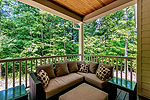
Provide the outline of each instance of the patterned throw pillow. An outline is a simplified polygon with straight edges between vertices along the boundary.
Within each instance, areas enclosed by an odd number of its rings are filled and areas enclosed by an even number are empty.
[[[96,76],[103,81],[104,81],[109,78],[111,72],[110,71],[110,70],[103,65],[102,65],[100,66],[99,66],[96,72]]]
[[[88,65],[84,64],[81,64],[81,66],[79,70],[79,71],[84,73],[88,73]]]
[[[50,80],[47,73],[43,70],[40,70],[37,74],[38,78],[40,79],[42,83],[44,88],[48,86],[49,80]]]

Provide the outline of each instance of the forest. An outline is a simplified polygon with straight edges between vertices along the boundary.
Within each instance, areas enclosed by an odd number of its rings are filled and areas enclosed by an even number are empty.
[[[78,40],[78,30],[73,29],[73,22],[67,20],[28,5],[22,3],[16,0],[0,0],[0,21],[1,19],[0,28],[0,59],[20,58],[29,57],[49,56],[56,55],[78,54],[79,45]],[[131,7],[126,8],[90,22],[84,24],[84,54],[104,55],[123,56],[136,57],[137,53],[137,35],[135,19],[135,15],[134,6],[129,6]],[[4,66],[2,66],[3,73],[5,71]],[[78,25],[75,26],[79,27]]]

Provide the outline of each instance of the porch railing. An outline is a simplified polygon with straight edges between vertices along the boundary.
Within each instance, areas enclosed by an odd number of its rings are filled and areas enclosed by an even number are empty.
[[[34,71],[35,71],[36,67],[36,66],[40,65],[53,63],[60,62],[68,61],[79,60],[79,57],[82,55],[79,54],[75,55],[68,55],[54,56],[38,57],[23,58],[13,59],[8,59],[0,60],[0,64],[5,67],[5,89],[9,88],[8,87],[8,71],[9,71],[10,74],[10,70],[8,70],[8,67],[8,66],[12,68],[12,73],[13,87],[15,87],[16,77],[15,72],[16,74],[16,69],[19,69],[19,74],[18,72],[19,78],[19,85],[21,85],[22,83],[22,81],[21,82],[22,76],[26,75],[25,76],[25,83],[24,82],[23,84],[25,84],[26,88],[27,87],[29,87],[28,81],[27,76],[28,78],[28,73]],[[22,67],[23,66],[25,67]],[[25,69],[22,69],[23,68]]]
[[[113,72],[114,76],[118,78],[118,77],[122,79],[122,78],[128,80],[132,81],[136,81],[136,58],[134,57],[127,57],[115,56],[111,56],[95,55],[84,55],[84,61],[89,62],[89,61],[93,61],[105,64],[109,64],[109,65],[113,66],[114,70],[113,69],[114,73]],[[134,72],[134,75],[133,74]],[[134,80],[133,78],[134,77]]]
[[[54,63],[59,62],[79,60],[81,56],[81,54],[76,54],[78,55],[68,55],[56,56],[38,57],[23,58],[15,59],[8,59],[0,60],[0,64],[5,68],[5,75],[3,75],[5,79],[5,89],[9,88],[8,87],[8,71],[10,73],[12,73],[12,86],[9,86],[10,87],[14,87],[16,86],[15,82],[17,81],[16,78],[17,77],[18,77],[19,81],[19,85],[24,84],[25,84],[26,87],[29,87],[29,83],[28,85],[29,80],[28,79],[29,75],[28,73],[36,70],[36,66],[46,64]],[[132,74],[133,72],[137,73],[136,72],[134,68],[136,67],[136,58],[132,57],[128,57],[110,56],[92,55],[84,55],[84,59],[86,62],[91,61],[95,61],[100,63],[109,64],[113,66],[114,66],[114,76],[126,79],[127,80],[135,81],[132,78],[133,75]],[[25,79],[22,83],[22,75]],[[129,75],[127,74],[130,74],[130,80],[128,77]],[[7,69],[10,68],[12,69]],[[17,75],[16,74],[17,72]]]

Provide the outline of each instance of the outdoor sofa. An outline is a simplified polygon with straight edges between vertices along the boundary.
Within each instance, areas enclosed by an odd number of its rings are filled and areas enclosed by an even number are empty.
[[[94,62],[89,62],[88,67],[89,65],[89,72],[87,73],[79,72],[79,70],[82,64],[86,64],[85,61],[72,61],[68,62],[64,62],[52,64],[46,65],[37,66],[36,71],[37,72],[42,69],[46,71],[47,72],[49,77],[50,77],[50,81],[47,87],[45,88],[44,89],[42,83],[37,77],[37,73],[30,73],[29,81],[30,83],[30,96],[32,100],[41,100],[57,98],[61,95],[71,90],[82,83],[87,83],[94,87],[95,87],[103,91],[108,92],[108,85],[107,81],[112,77],[113,77],[113,67],[105,64],[106,67],[111,70],[110,78],[105,81],[100,80],[96,75],[96,71],[99,64],[100,63]],[[91,65],[92,67],[92,68],[90,67]]]

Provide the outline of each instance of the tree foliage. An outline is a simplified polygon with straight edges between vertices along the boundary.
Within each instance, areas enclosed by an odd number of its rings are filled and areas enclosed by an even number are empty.
[[[64,19],[54,15],[38,9],[22,3],[18,1],[14,0],[1,0],[1,19],[0,30],[1,28],[0,35],[0,55],[1,59],[16,58],[29,57],[46,56],[57,55],[74,54],[78,54],[78,30],[73,29],[73,22]],[[127,40],[127,48],[128,56],[136,57],[137,47],[136,48],[137,41],[136,36],[137,34],[135,24],[134,5],[125,9],[128,19],[124,19],[124,10],[121,10],[106,16],[85,24],[84,27],[84,46],[85,44],[84,51],[85,54],[103,55],[107,55],[124,56],[125,54],[125,40]]]

